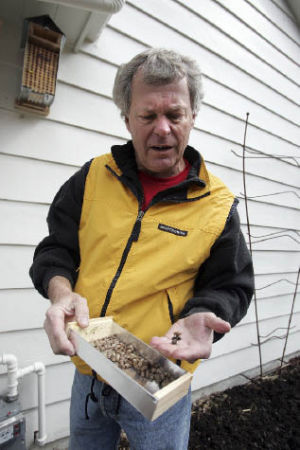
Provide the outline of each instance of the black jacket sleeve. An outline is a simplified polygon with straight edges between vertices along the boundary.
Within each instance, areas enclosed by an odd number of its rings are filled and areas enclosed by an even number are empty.
[[[43,296],[47,298],[48,285],[51,278],[57,275],[63,276],[68,279],[73,287],[77,279],[77,270],[80,264],[80,258],[78,234],[84,190],[86,177],[91,163],[91,161],[87,163],[66,182],[60,189],[56,195],[50,207],[47,219],[49,235],[42,240],[36,248],[34,253],[33,262],[29,272],[35,287]]]
[[[254,279],[252,259],[249,251],[246,245],[245,240],[240,228],[240,221],[236,208],[236,204],[234,204],[222,234],[216,241],[211,250],[210,256],[200,268],[195,282],[194,291],[194,295],[186,304],[181,314],[181,318],[197,312],[212,312],[222,319],[228,321],[233,327],[245,316],[254,291]],[[214,342],[223,336],[215,333]]]

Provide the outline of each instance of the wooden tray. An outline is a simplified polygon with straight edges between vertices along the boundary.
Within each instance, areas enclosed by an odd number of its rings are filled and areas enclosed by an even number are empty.
[[[82,329],[78,326],[76,322],[70,322],[67,328],[67,332],[73,334],[72,339],[74,339],[78,356],[86,362],[99,375],[137,409],[149,420],[154,420],[173,405],[187,393],[192,379],[192,374],[184,370],[166,358],[156,350],[151,347],[117,324],[112,317],[90,319],[89,327]],[[133,344],[141,356],[146,359],[152,364],[158,364],[175,379],[165,386],[160,389],[157,383],[150,380],[143,379],[132,369],[122,369],[115,363],[109,359],[92,344],[94,340],[110,336],[117,334],[119,339],[126,344]]]

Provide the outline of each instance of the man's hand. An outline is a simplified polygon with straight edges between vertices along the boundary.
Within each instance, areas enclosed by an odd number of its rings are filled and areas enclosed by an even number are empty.
[[[89,312],[86,299],[77,294],[72,291],[69,281],[62,277],[56,276],[50,280],[48,292],[49,299],[51,300],[52,304],[46,313],[46,318],[44,324],[45,329],[52,349],[55,354],[62,354],[72,356],[76,353],[74,344],[67,336],[65,329],[67,321],[77,321],[80,327],[84,327],[88,326],[89,320]]]
[[[195,362],[198,358],[209,358],[212,349],[213,335],[214,331],[221,333],[226,333],[230,331],[231,327],[229,323],[219,318],[214,313],[205,312],[201,313],[195,313],[183,319],[178,320],[168,331],[164,337],[153,337],[151,340],[150,345],[155,348],[167,357],[170,357],[176,359],[185,360],[191,363]],[[175,346],[172,342],[172,338],[175,332],[180,337]]]

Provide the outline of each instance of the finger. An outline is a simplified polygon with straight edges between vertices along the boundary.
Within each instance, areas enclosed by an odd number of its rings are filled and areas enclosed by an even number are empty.
[[[62,354],[72,356],[75,354],[75,350],[74,345],[70,341],[67,336],[64,329],[58,324],[54,325],[46,319],[44,325],[45,330],[48,336],[50,344],[52,349],[55,354]]]
[[[172,358],[173,356],[174,350],[174,346],[168,343],[164,343],[160,342],[161,343],[156,343],[154,346],[151,342],[150,345],[161,353],[166,357],[168,358]]]
[[[65,330],[65,313],[61,308],[53,307],[48,310],[46,314],[46,318],[44,323],[44,327],[49,339],[50,343],[52,349],[55,354],[65,354],[71,356],[75,354],[75,350],[74,347],[67,337]]]
[[[211,353],[211,346],[207,345],[202,345],[194,348],[187,347],[183,348],[178,347],[174,352],[173,354],[173,358],[179,359],[181,360],[185,360],[191,363],[193,363],[198,360],[201,359],[208,359]]]
[[[154,347],[159,346],[164,343],[170,343],[170,338],[166,337],[167,336],[159,337],[155,336],[151,338],[150,345]]]
[[[77,354],[78,345],[78,341],[77,343],[74,333],[71,332],[68,336],[68,338],[72,345],[73,345],[74,353],[73,355],[69,355],[69,356],[73,356]]]
[[[74,304],[74,316],[80,327],[84,328],[88,326],[89,324],[89,309],[87,305],[87,301],[84,297],[77,296],[76,299],[73,304]]]

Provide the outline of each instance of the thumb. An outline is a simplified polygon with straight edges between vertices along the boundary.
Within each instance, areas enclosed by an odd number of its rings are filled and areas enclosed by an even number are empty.
[[[78,296],[74,302],[74,316],[80,327],[84,328],[88,326],[89,324],[89,308],[88,308],[86,299],[82,297]]]
[[[218,317],[214,316],[210,316],[207,318],[207,322],[206,326],[218,333],[226,333],[230,331],[231,330],[231,326],[229,322],[225,321],[222,319]]]

